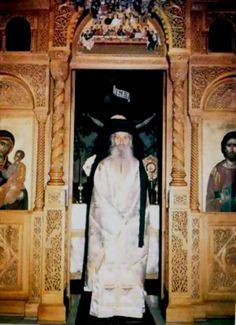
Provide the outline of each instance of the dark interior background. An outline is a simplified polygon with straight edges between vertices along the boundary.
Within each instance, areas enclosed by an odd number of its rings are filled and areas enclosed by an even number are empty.
[[[147,70],[77,70],[75,84],[75,114],[74,137],[74,164],[73,187],[73,202],[80,202],[80,194],[77,186],[82,185],[82,194],[83,203],[85,195],[83,194],[87,181],[87,177],[82,169],[84,163],[93,153],[93,148],[95,140],[101,130],[91,119],[88,114],[102,122],[111,115],[111,106],[107,103],[112,92],[114,84],[118,88],[130,92],[131,101],[129,117],[135,124],[140,123],[155,113],[155,117],[144,127],[140,130],[139,135],[143,142],[145,156],[152,155],[158,158],[158,177],[157,181],[158,191],[158,202],[161,212],[162,194],[162,185],[161,183],[162,167],[161,163],[162,159],[163,106],[163,99],[165,95],[163,91],[165,88],[164,81],[165,79],[163,71]],[[149,280],[145,280],[145,289],[148,294],[159,295],[160,292],[161,266],[159,266],[160,273],[159,279]],[[70,280],[70,290],[72,294],[77,294],[83,291],[83,280]],[[159,237],[161,255],[161,237],[160,239]],[[159,256],[159,261],[161,261],[161,256]],[[160,224],[162,222],[160,215]]]
[[[137,125],[155,113],[150,123],[139,129],[139,135],[143,142],[145,156],[152,155],[157,156],[159,163],[159,176],[161,172],[162,130],[163,76],[165,72],[157,70],[76,70],[75,95],[75,105],[74,152],[74,175],[73,179],[74,183],[73,191],[74,201],[78,201],[78,184],[86,184],[87,178],[82,167],[87,158],[93,155],[93,150],[94,142],[101,129],[92,121],[91,116],[103,123],[111,114],[112,105],[110,105],[110,100],[114,84],[117,88],[129,91],[131,99],[128,115],[131,120]]]

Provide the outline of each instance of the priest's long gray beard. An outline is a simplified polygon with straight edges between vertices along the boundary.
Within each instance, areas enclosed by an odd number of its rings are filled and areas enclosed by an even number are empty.
[[[112,158],[111,163],[112,166],[115,170],[121,176],[126,176],[131,168],[133,167],[133,163],[135,159],[133,155],[132,146],[131,144],[127,145],[122,144],[118,145],[113,144],[110,149],[111,157]]]

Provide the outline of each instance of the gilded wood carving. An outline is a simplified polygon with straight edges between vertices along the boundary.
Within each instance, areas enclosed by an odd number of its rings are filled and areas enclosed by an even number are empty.
[[[62,222],[63,217],[61,211],[62,210],[47,210],[46,240],[45,263],[44,291],[60,291],[62,287],[62,280],[61,276],[63,264],[62,259],[62,253],[61,249],[63,244],[62,226]]]
[[[64,185],[63,176],[63,171],[64,133],[64,121],[65,99],[65,81],[68,75],[68,64],[67,60],[62,60],[54,59],[56,57],[65,57],[67,59],[67,57],[65,53],[52,52],[51,73],[55,81],[54,86],[54,103],[53,116],[52,127],[51,166],[49,174],[50,178],[49,184],[54,185],[52,184]]]
[[[192,288],[191,287],[192,295],[192,299],[195,300],[199,300],[200,298],[201,293],[200,286],[201,277],[200,270],[200,256],[201,252],[200,247],[200,216],[195,215],[197,216],[192,216],[192,244],[191,265],[191,274],[192,282],[191,280]]]
[[[5,224],[0,226],[0,249],[1,253],[0,274],[0,287],[3,289],[13,290],[14,289],[21,289],[22,285],[22,280],[19,273],[22,253],[22,249],[20,245],[22,233],[22,225],[9,225]]]
[[[32,275],[31,280],[30,297],[31,301],[39,301],[41,293],[41,283],[42,261],[41,251],[42,247],[42,215],[33,215],[33,222],[32,220],[33,227],[32,232],[33,230],[33,245],[32,254],[31,269]]]
[[[223,78],[218,82],[217,82],[209,89],[209,93],[208,96],[206,96],[204,104],[204,110],[209,111],[236,111],[236,77],[233,75],[231,78],[230,76]]]
[[[188,243],[187,213],[184,211],[173,211],[170,217],[172,218],[171,235],[171,244],[170,248],[171,248],[170,256],[171,278],[171,292],[176,293],[188,293],[188,255],[187,251]]]
[[[192,128],[191,133],[191,170],[190,191],[190,206],[193,211],[198,211],[199,209],[199,145],[198,141],[199,137],[199,125],[200,121],[199,118],[192,118],[191,121]]]
[[[210,269],[208,289],[208,294],[211,294],[217,296],[217,294],[226,292],[234,294],[236,289],[236,282],[235,278],[236,274],[236,228],[227,226],[215,226],[210,227],[209,231],[210,231],[209,255],[211,258],[210,265]]]
[[[200,110],[198,109],[202,108],[202,99],[207,86],[211,83],[218,78],[222,77],[227,74],[233,73],[236,70],[232,67],[226,66],[227,67],[217,66],[210,67],[204,66],[199,66],[197,67],[192,67],[191,70],[192,87],[192,91],[191,91],[194,96],[192,96],[192,109]]]
[[[9,75],[2,74],[1,76],[0,74],[0,89],[1,87],[0,96],[0,108],[8,109],[15,108],[13,109],[19,108],[28,109],[32,109],[33,103],[33,99],[31,95],[30,94],[29,89],[26,89],[26,85],[19,79],[11,76]]]
[[[0,72],[5,73],[12,74],[19,78],[26,81],[34,96],[34,100],[35,106],[41,107],[45,107],[47,103],[48,94],[47,93],[47,75],[48,67],[45,65],[23,64],[5,64],[0,66]]]
[[[172,179],[170,184],[173,185],[182,186],[186,185],[186,181],[184,179],[186,175],[185,168],[184,142],[184,127],[185,123],[184,112],[184,100],[185,96],[184,89],[184,85],[186,80],[188,67],[187,62],[188,58],[187,54],[180,54],[178,55],[171,55],[170,58],[171,62],[170,67],[170,75],[172,80],[173,88],[173,116],[172,121],[173,125],[172,144],[172,171],[171,173]]]

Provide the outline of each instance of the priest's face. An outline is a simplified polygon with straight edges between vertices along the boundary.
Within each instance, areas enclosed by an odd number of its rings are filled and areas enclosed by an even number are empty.
[[[116,146],[123,145],[128,145],[130,144],[132,140],[132,136],[129,133],[125,132],[117,132],[113,134],[112,135],[112,141]]]
[[[129,133],[125,132],[117,132],[111,135],[111,153],[120,157],[124,157],[130,156],[130,155],[132,151],[132,137]]]

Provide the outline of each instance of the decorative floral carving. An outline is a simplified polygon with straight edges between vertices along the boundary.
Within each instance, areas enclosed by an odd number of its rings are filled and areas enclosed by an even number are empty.
[[[217,87],[210,95],[206,102],[205,106],[205,110],[210,110],[210,111],[214,110],[223,111],[236,111],[236,78],[229,78],[229,79],[222,81]]]
[[[196,67],[192,67],[191,73],[192,85],[192,109],[200,109],[200,105],[202,97],[207,86],[215,79],[221,75],[231,72],[235,71],[236,70],[232,67],[221,67],[217,66],[211,67],[203,66],[200,66]]]
[[[225,248],[225,250],[222,255],[223,261],[226,269],[231,273],[236,275],[236,241],[236,237],[233,239],[235,239],[233,244],[229,245]]]
[[[236,227],[221,227],[217,228],[216,226],[211,229],[212,243],[210,247],[210,252],[211,265],[209,277],[209,290],[216,292],[236,292]]]
[[[173,202],[175,205],[179,205],[186,206],[187,204],[187,195],[176,195],[175,193]]]
[[[176,188],[172,188],[170,192],[169,203],[171,209],[176,210],[174,209],[182,210],[186,209],[186,211],[189,207],[189,192],[187,188],[185,187],[174,187]]]
[[[36,106],[40,107],[45,107],[46,105],[46,100],[48,96],[47,91],[47,73],[48,67],[45,65],[22,64],[5,64],[0,66],[0,72],[10,73],[15,75],[19,77],[23,80],[26,80],[28,84],[33,90],[36,103]]]
[[[40,13],[39,15],[38,22],[39,26],[38,27],[38,43],[37,50],[40,51],[46,51],[48,50],[49,36],[48,32],[49,28],[49,17],[48,13]]]
[[[187,232],[187,212],[183,211],[175,211],[171,213],[172,222],[171,237],[171,248],[170,246],[171,252],[170,256],[171,262],[170,261],[171,269],[171,292],[188,292],[188,278],[187,271],[188,271],[187,267],[188,263],[187,259],[188,251],[187,247],[188,243]]]
[[[7,108],[27,108],[32,109],[33,105],[32,97],[30,95],[29,91],[15,78],[14,78],[7,76],[0,76],[0,107]]]
[[[193,11],[191,15],[191,47],[193,52],[204,53],[205,51],[205,38],[202,29],[202,11]]]
[[[55,47],[59,47],[66,46],[67,44],[67,31],[69,23],[70,20],[75,10],[73,5],[69,6],[61,6],[61,1],[59,0],[55,0],[56,5],[55,6],[54,30],[53,41],[53,46]]]
[[[192,220],[192,249],[191,264],[192,284],[192,299],[199,299],[200,297],[200,220],[198,216],[194,216]]]
[[[47,203],[48,205],[52,204],[56,204],[61,203],[61,192],[59,191],[51,191],[46,193],[48,194],[47,197]]]
[[[226,245],[226,244],[228,240],[232,235],[232,230],[229,228],[218,228],[220,229],[216,229],[213,231],[214,239],[214,245],[213,254],[215,255],[219,254],[221,248]]]
[[[60,291],[62,286],[61,271],[64,264],[62,260],[62,249],[63,251],[62,245],[63,241],[62,240],[62,214],[61,210],[48,210],[46,218],[47,218],[46,232],[45,265],[45,272],[44,287],[45,291]]]
[[[83,9],[82,7],[78,7],[77,12],[73,14],[72,19],[71,17],[68,29],[68,41],[71,45],[73,42],[76,30],[77,25],[80,18],[83,13]]]
[[[179,48],[185,48],[186,46],[186,37],[185,33],[186,29],[185,24],[185,5],[178,5],[172,2],[173,1],[168,1],[166,5],[164,5],[164,11],[166,15],[168,18],[172,31],[172,47]]]
[[[0,272],[6,268],[9,262],[10,258],[10,252],[5,246],[1,245],[0,246]]]
[[[0,227],[0,258],[1,256],[0,263],[0,287],[9,290],[14,290],[19,287],[19,282],[22,286],[22,282],[19,278],[20,271],[19,269],[20,265],[19,261],[22,256],[22,251],[20,234],[22,233],[22,227],[18,225],[12,225],[2,224]]]
[[[181,239],[173,235],[172,238],[171,262],[172,274],[171,291],[174,292],[182,293],[184,292],[188,292],[188,288],[187,267],[187,251],[182,249],[183,244]]]
[[[177,232],[181,237],[181,238],[185,240],[184,246],[186,247],[187,239],[187,212],[183,211],[174,211],[172,214],[173,221],[172,222],[172,230],[176,236]]]
[[[30,295],[32,300],[37,300],[40,298],[41,290],[41,258],[42,228],[42,216],[38,215],[33,215],[35,216],[31,216],[34,218],[33,223],[33,243],[32,248],[33,246],[32,267],[32,285]]]
[[[235,293],[236,288],[235,279],[235,274],[225,273],[227,272],[223,271],[219,264],[215,261],[213,261],[212,266],[213,271],[210,275],[209,280],[209,289],[210,291],[219,292],[223,292],[227,291],[228,292]]]

